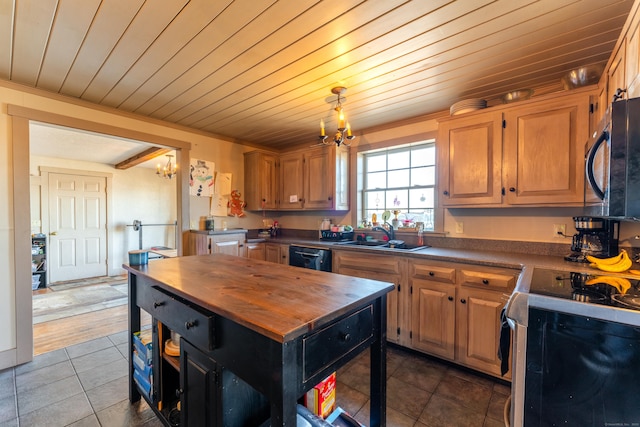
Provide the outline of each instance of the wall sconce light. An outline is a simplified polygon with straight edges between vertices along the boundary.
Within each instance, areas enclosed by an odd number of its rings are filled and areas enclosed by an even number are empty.
[[[337,131],[334,136],[333,141],[339,146],[343,144],[348,147],[351,143],[346,141],[352,141],[355,137],[352,133],[352,129],[349,123],[345,121],[344,111],[341,102],[341,95],[347,91],[346,87],[334,87],[330,91],[338,96],[337,103],[334,109],[338,114],[338,126]],[[326,134],[324,120],[321,118],[320,125],[320,133],[319,137],[324,145],[329,145],[330,143]]]
[[[157,165],[157,169],[156,173],[158,177],[162,178],[171,179],[177,172],[177,165],[172,165],[172,159],[173,155],[165,155],[169,159],[163,169],[160,164]]]

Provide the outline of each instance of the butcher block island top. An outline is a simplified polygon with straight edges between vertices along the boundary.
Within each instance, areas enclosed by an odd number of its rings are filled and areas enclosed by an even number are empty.
[[[132,355],[129,359],[129,398],[132,403],[143,397],[165,425],[174,425],[168,421],[173,408],[179,408],[180,425],[237,427],[260,425],[268,417],[272,427],[296,425],[296,402],[310,389],[364,350],[370,348],[370,427],[385,427],[386,421],[386,296],[395,286],[390,283],[347,276],[222,254],[156,259],[142,266],[123,266],[129,271],[129,344]],[[152,315],[152,372],[147,383],[140,379],[140,367],[132,361],[138,352],[141,309]],[[176,361],[167,360],[163,345],[167,336],[175,331],[180,335],[180,351]]]
[[[125,267],[128,271],[151,279],[157,286],[215,313],[236,322],[278,342],[285,342],[311,331],[319,324],[325,324],[349,311],[361,303],[389,292],[395,288],[389,283],[340,275],[295,267],[276,265],[272,263],[224,254],[207,255],[182,257],[153,261],[146,265]]]

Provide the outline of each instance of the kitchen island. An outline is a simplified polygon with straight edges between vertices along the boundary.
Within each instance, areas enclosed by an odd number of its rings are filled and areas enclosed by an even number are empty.
[[[386,426],[386,294],[394,287],[389,283],[291,267],[222,254],[156,260],[143,266],[123,266],[129,272],[129,349],[134,352],[133,333],[140,330],[140,310],[148,311],[152,318],[153,379],[149,390],[140,387],[134,379],[134,362],[130,356],[130,402],[138,401],[142,395],[166,425],[179,406],[180,425],[259,425],[257,418],[266,410],[272,426],[292,426],[296,424],[296,403],[307,391],[370,346],[371,373],[371,426]],[[166,355],[163,346],[169,331],[180,334],[180,355],[176,359]]]

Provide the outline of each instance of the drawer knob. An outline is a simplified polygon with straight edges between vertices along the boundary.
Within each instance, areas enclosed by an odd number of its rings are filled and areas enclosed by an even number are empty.
[[[186,322],[185,323],[185,328],[188,329],[195,328],[193,327],[197,326],[197,322],[195,321],[188,321]]]
[[[432,271],[431,271],[427,274],[432,277],[436,274]]]
[[[444,192],[443,190],[443,195],[448,196],[449,194],[449,193],[446,189]]]
[[[462,299],[459,301],[463,304],[466,304],[466,299],[462,298],[464,299]]]
[[[453,301],[454,298],[452,296],[448,296],[448,300],[451,301]]]
[[[487,279],[483,279],[482,282],[483,284],[487,285],[489,284],[489,280]]]
[[[341,333],[340,334],[340,340],[344,342],[346,342],[350,340],[351,338],[350,334],[348,333],[343,332]]]
[[[154,302],[153,305],[154,308],[157,308],[164,305],[164,302]]]

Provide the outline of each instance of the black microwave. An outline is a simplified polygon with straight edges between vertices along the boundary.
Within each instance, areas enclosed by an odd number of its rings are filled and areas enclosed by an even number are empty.
[[[589,207],[588,214],[594,216],[612,217],[630,220],[640,220],[640,97],[626,100],[622,100],[612,103],[599,131],[595,133],[592,139],[587,143],[585,159],[586,169],[585,192],[585,205]]]

